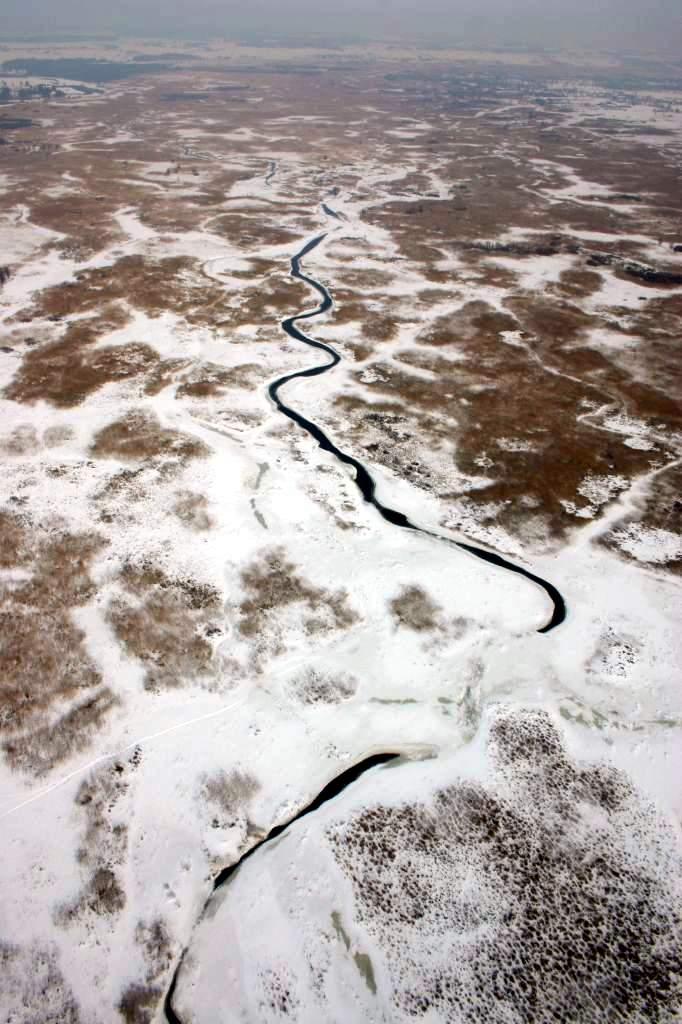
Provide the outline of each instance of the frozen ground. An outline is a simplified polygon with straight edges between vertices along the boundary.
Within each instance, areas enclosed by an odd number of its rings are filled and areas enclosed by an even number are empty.
[[[8,1021],[161,1022],[173,977],[172,1011],[183,1021],[558,1020],[579,989],[582,1021],[676,1021],[681,820],[679,503],[676,488],[682,430],[674,387],[680,307],[673,171],[662,169],[640,202],[650,150],[628,147],[630,168],[609,184],[624,153],[603,141],[603,172],[581,122],[608,112],[609,94],[561,86],[560,106],[469,98],[455,114],[437,92],[388,94],[383,76],[369,70],[340,117],[336,84],[320,83],[312,100],[307,76],[250,76],[248,104],[225,107],[216,74],[119,85],[100,95],[52,102],[47,130],[58,149],[46,163],[34,129],[15,134],[2,186],[7,210],[0,227],[9,272],[0,289],[3,649],[0,813],[6,852],[0,887],[0,1005]],[[558,587],[569,609],[565,623],[543,636],[551,605],[541,587],[434,538],[395,528],[362,500],[350,471],[282,417],[266,395],[269,382],[326,358],[280,331],[281,318],[316,306],[319,296],[289,276],[291,256],[322,232],[327,237],[302,268],[331,289],[335,307],[304,329],[339,350],[342,362],[325,376],[291,381],[281,396],[371,470],[380,501],[446,538],[483,545]],[[401,754],[259,848],[213,896],[214,880],[351,766],[382,752]],[[521,981],[501,1005],[493,967],[514,947]],[[209,95],[197,104],[161,98],[173,91]],[[498,185],[492,211],[483,167]],[[659,127],[680,131],[667,111]]]

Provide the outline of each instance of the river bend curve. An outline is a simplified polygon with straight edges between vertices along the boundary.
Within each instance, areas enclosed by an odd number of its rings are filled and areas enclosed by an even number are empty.
[[[296,324],[327,313],[333,306],[332,296],[323,284],[303,271],[301,265],[303,259],[318,247],[328,236],[325,232],[311,239],[291,260],[291,276],[304,282],[320,296],[321,300],[316,309],[288,317],[280,325],[288,336],[326,354],[330,358],[327,362],[280,377],[269,385],[268,394],[280,412],[307,432],[318,444],[321,449],[334,455],[338,461],[351,467],[355,472],[354,481],[365,501],[372,505],[386,521],[398,527],[411,530],[456,547],[490,564],[517,574],[543,589],[553,603],[551,619],[537,632],[548,633],[565,620],[567,612],[565,602],[559,590],[550,582],[494,552],[462,541],[457,541],[430,530],[424,529],[411,522],[404,513],[383,504],[376,496],[376,483],[367,469],[360,461],[337,447],[320,427],[283,401],[278,392],[289,382],[296,379],[317,377],[333,369],[341,360],[341,356],[329,345],[306,335]]]

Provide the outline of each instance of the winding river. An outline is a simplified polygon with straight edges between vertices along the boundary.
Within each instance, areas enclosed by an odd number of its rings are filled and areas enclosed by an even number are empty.
[[[268,392],[279,411],[302,428],[317,441],[320,448],[334,455],[341,462],[355,470],[354,480],[365,501],[373,505],[383,518],[395,526],[417,532],[460,549],[497,567],[516,573],[542,588],[552,601],[553,609],[550,619],[538,632],[547,633],[563,622],[566,616],[565,602],[559,590],[551,583],[495,553],[463,541],[457,541],[416,525],[402,512],[384,505],[376,496],[376,484],[366,467],[360,461],[338,448],[321,428],[280,399],[280,390],[293,379],[315,377],[330,371],[341,361],[341,357],[331,346],[310,337],[298,328],[297,324],[328,312],[333,306],[332,297],[325,286],[304,272],[301,267],[302,260],[317,248],[327,236],[324,232],[312,239],[291,259],[291,276],[306,283],[320,295],[321,301],[316,309],[284,319],[281,326],[290,337],[324,353],[329,357],[329,361],[279,378],[269,385]]]
[[[324,363],[280,377],[269,385],[268,394],[280,412],[307,432],[323,450],[333,454],[337,460],[354,470],[354,480],[365,501],[372,505],[386,521],[400,528],[410,530],[462,550],[495,566],[518,574],[542,588],[552,601],[553,611],[550,619],[538,632],[547,633],[564,621],[566,614],[565,602],[557,588],[549,582],[495,553],[462,541],[457,541],[412,523],[404,513],[383,504],[376,495],[376,483],[367,469],[359,460],[338,448],[321,428],[285,403],[280,396],[281,389],[292,380],[319,376],[331,370],[342,360],[334,348],[305,334],[297,325],[326,313],[333,307],[333,299],[327,288],[302,270],[301,262],[323,242],[328,234],[322,233],[308,242],[291,260],[291,276],[304,282],[320,295],[320,303],[315,309],[286,318],[281,325],[289,337],[324,353],[329,359]],[[263,846],[280,835],[295,822],[314,811],[336,796],[370,769],[394,761],[401,756],[396,753],[375,753],[349,768],[326,785],[315,799],[290,820],[276,826],[237,861],[223,869],[216,877],[199,919],[203,918],[206,909],[217,890],[227,883],[237,870]],[[182,953],[164,1001],[165,1018],[168,1024],[184,1024],[173,1007],[175,991],[188,946]],[[341,219],[335,211],[323,204],[323,212],[328,216]],[[268,176],[274,175],[277,166],[273,162]]]
[[[274,827],[267,835],[251,848],[237,861],[223,869],[215,878],[212,890],[204,905],[199,921],[203,918],[205,911],[217,890],[227,883],[240,867],[263,846],[279,836],[300,819],[320,808],[325,803],[334,798],[369,770],[400,759],[401,755],[389,752],[371,755],[347,769],[328,783],[320,792],[316,798],[291,819]],[[187,950],[187,947],[183,952],[174,974],[164,1002],[164,1012],[168,1024],[184,1024],[172,1005],[179,976]]]

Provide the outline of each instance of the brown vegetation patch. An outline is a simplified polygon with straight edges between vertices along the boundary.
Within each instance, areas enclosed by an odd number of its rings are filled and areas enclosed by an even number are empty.
[[[128,826],[121,820],[117,820],[116,807],[125,795],[129,786],[128,774],[137,767],[141,758],[141,749],[137,748],[127,761],[116,761],[96,770],[80,784],[76,797],[76,804],[85,820],[85,830],[77,854],[78,862],[86,873],[85,882],[76,897],[59,905],[55,913],[55,923],[66,928],[88,916],[107,917],[118,915],[125,905],[126,897],[118,873],[126,858],[128,846]]]
[[[83,748],[101,729],[110,712],[121,703],[108,687],[103,687],[94,694],[71,708],[51,724],[39,725],[18,736],[13,735],[3,743],[3,749],[12,768],[40,776],[50,771],[54,766],[67,759],[77,750]],[[66,669],[70,668],[74,660],[72,656]]]
[[[564,271],[560,274],[559,282],[555,285],[553,290],[559,295],[568,299],[579,299],[589,297],[602,287],[602,279],[600,274],[590,270],[577,268]]]
[[[196,531],[204,531],[211,528],[212,522],[208,512],[208,499],[203,495],[191,491],[183,490],[176,493],[176,502],[173,508],[174,513],[183,524]]]
[[[309,667],[293,679],[288,688],[295,700],[304,705],[328,705],[337,704],[350,699],[354,696],[358,688],[358,680],[352,676],[344,674],[335,674]]]
[[[176,392],[177,397],[205,398],[223,394],[227,388],[252,388],[255,380],[259,380],[263,375],[263,369],[257,364],[250,363],[228,368],[216,364],[202,363],[181,383]]]
[[[682,1008],[682,953],[679,946],[680,912],[674,893],[680,876],[675,835],[653,808],[639,801],[626,775],[607,765],[576,763],[570,759],[554,726],[545,712],[503,712],[493,724],[489,741],[491,781],[453,780],[426,797],[391,806],[374,805],[330,826],[325,836],[353,889],[358,919],[380,945],[390,979],[386,1007],[417,1019],[428,1017],[471,1024],[499,1020],[610,1022],[653,1020],[673,1024]]]
[[[170,310],[181,316],[194,314],[206,307],[221,302],[223,294],[222,289],[199,275],[196,263],[189,258],[177,256],[154,260],[138,255],[123,256],[111,264],[80,271],[74,280],[50,287],[40,292],[31,312],[33,316],[66,318],[73,315],[96,314],[106,305],[124,303],[126,308],[138,309],[153,317]]]
[[[585,329],[595,321],[571,304],[523,296],[508,301],[515,314],[499,313],[480,302],[470,303],[451,317],[441,318],[421,332],[418,339],[457,359],[430,361],[404,350],[399,357],[404,369],[391,362],[369,363],[371,395],[388,395],[395,404],[391,418],[404,423],[389,430],[387,440],[368,440],[368,430],[383,430],[392,413],[378,412],[377,403],[341,395],[335,402],[344,412],[344,427],[373,459],[448,500],[460,500],[463,494],[449,486],[446,470],[430,474],[430,460],[442,441],[455,441],[457,469],[473,477],[488,476],[492,482],[475,490],[479,504],[495,510],[494,521],[505,528],[520,533],[528,543],[544,543],[577,523],[561,502],[575,502],[579,487],[587,477],[621,476],[627,479],[648,468],[649,454],[625,446],[620,438],[598,429],[579,414],[593,404],[630,404],[656,421],[664,414],[674,424],[678,405],[630,378],[618,364],[584,345]],[[409,363],[438,374],[433,380],[407,372]],[[502,333],[515,328],[521,343],[508,344]],[[361,385],[365,372],[354,375]]]
[[[71,407],[80,403],[92,393],[111,380],[124,380],[148,370],[158,358],[147,346],[130,346],[130,353],[125,351],[129,346],[116,346],[101,350],[88,350],[97,340],[125,323],[128,315],[119,309],[109,308],[90,319],[70,325],[61,339],[30,350],[25,356],[14,378],[4,390],[5,396],[16,401],[29,403],[45,400],[59,407]]]
[[[202,796],[213,808],[220,812],[220,819],[214,819],[213,827],[228,827],[233,824],[235,819],[244,819],[245,811],[250,801],[261,788],[260,783],[250,772],[239,768],[235,768],[228,771],[220,770],[209,776],[205,777],[202,788]]]
[[[459,343],[472,340],[495,341],[503,331],[514,331],[519,325],[511,314],[499,312],[480,300],[468,303],[452,314],[438,317],[419,333],[417,339],[419,343],[438,347],[443,346],[452,346],[456,349]]]
[[[141,947],[146,967],[144,981],[134,982],[128,985],[122,994],[117,1009],[126,1024],[151,1024],[164,994],[164,980],[172,965],[174,946],[163,919],[156,919],[150,924],[139,922],[135,932],[136,944]]]
[[[349,603],[347,590],[342,589],[332,592],[312,585],[299,574],[294,564],[289,561],[283,548],[274,548],[264,552],[262,556],[241,573],[241,583],[246,595],[239,605],[240,615],[239,629],[243,636],[256,639],[273,631],[276,625],[277,612],[292,605],[300,604],[309,609],[304,621],[304,627],[310,634],[334,629],[348,629],[358,620],[358,616]]]
[[[402,588],[398,595],[391,600],[389,604],[392,614],[397,625],[405,627],[417,632],[431,631],[438,628],[440,623],[440,608],[422,588],[416,585],[410,585]]]
[[[285,316],[293,314],[305,304],[301,282],[278,271],[259,280],[256,285],[247,286],[235,296],[226,295],[226,307],[222,317],[217,323],[218,327],[231,328],[252,325],[260,327],[272,326]],[[282,340],[279,331],[274,331],[272,336],[279,346]],[[249,281],[253,281],[253,275],[248,274]],[[231,340],[239,340],[238,335]]]
[[[265,220],[260,216],[254,215],[250,216],[234,211],[214,220],[211,225],[211,230],[228,238],[231,242],[258,249],[265,247],[285,245],[292,245],[300,239],[303,226],[296,232],[280,226],[273,220]]]
[[[132,410],[123,418],[102,429],[95,437],[90,450],[95,457],[128,460],[157,459],[174,461],[181,464],[193,458],[206,457],[211,450],[202,442],[178,431],[163,427],[155,413],[145,409]]]
[[[144,392],[148,395],[156,395],[176,381],[192,364],[192,360],[177,358],[173,359],[159,360],[146,374],[144,385]]]
[[[83,632],[72,622],[71,610],[88,602],[95,591],[89,572],[91,562],[105,543],[95,534],[45,534],[28,520],[4,511],[0,515],[0,561],[3,568],[26,573],[2,585],[3,604],[0,613],[0,649],[2,710],[0,728],[6,735],[2,746],[11,765],[41,775],[85,745],[117,703],[110,690],[101,687],[102,679],[85,648]],[[76,703],[63,709],[64,703],[76,698]]]
[[[219,593],[211,587],[189,579],[171,578],[160,568],[150,565],[127,565],[120,576],[126,592],[111,602],[107,614],[118,639],[130,655],[139,659],[146,671],[144,684],[147,689],[173,688],[188,684],[197,684],[215,678],[216,670],[213,648],[206,635],[215,629],[215,616],[221,613],[221,601]]]
[[[599,543],[617,552],[621,556],[637,561],[623,544],[622,539],[642,528],[645,537],[650,531],[665,531],[665,536],[672,535],[669,539],[682,536],[682,467],[674,464],[657,476],[646,497],[640,500],[638,514],[625,517],[621,520],[605,534],[599,537]],[[655,565],[678,575],[682,574],[682,555],[663,558],[660,544],[656,550],[651,551]],[[645,556],[640,561],[647,561]]]
[[[567,301],[554,301],[536,296],[529,295],[507,300],[506,305],[512,310],[527,333],[538,337],[542,344],[553,350],[563,343],[576,340],[589,328],[598,324],[594,317],[585,313],[576,305]]]
[[[128,985],[122,994],[116,1009],[126,1024],[151,1024],[155,1017],[157,1009],[164,993],[160,987],[148,984],[135,982]]]
[[[190,364],[186,359],[161,360],[155,350],[141,341],[93,349],[94,344],[128,321],[131,308],[140,309],[152,317],[171,310],[191,323],[216,323],[225,304],[225,290],[197,274],[192,260],[172,258],[155,262],[137,256],[125,257],[111,265],[82,272],[76,280],[42,290],[33,306],[18,315],[19,321],[47,317],[57,321],[76,315],[80,318],[68,324],[60,340],[28,350],[16,376],[5,390],[6,397],[25,402],[46,400],[58,406],[70,407],[78,404],[106,383],[141,378],[149,394],[157,393]]]
[[[66,443],[75,437],[75,430],[67,424],[60,424],[48,428],[44,431],[43,438],[43,443],[49,448],[58,447]]]
[[[0,945],[0,974],[2,981],[3,1019],[10,1024],[81,1024],[82,1018],[74,993],[66,982],[59,967],[57,950],[36,944],[22,947],[2,941]]]
[[[0,453],[10,456],[23,456],[31,453],[37,450],[40,446],[39,439],[35,427],[29,424],[16,426],[8,436],[0,439]]]

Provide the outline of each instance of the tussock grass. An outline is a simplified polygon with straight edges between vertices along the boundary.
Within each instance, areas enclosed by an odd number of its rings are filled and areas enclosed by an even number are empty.
[[[128,985],[123,992],[116,1008],[126,1024],[152,1024],[167,987],[167,977],[173,962],[174,945],[163,920],[157,919],[149,924],[139,921],[135,933],[136,945],[141,948],[145,965],[145,972],[143,980],[135,981]]]
[[[3,749],[10,765],[14,768],[40,776],[50,771],[53,766],[69,758],[75,750],[83,746],[98,733],[109,714],[120,702],[108,687],[103,687],[96,693],[70,709],[52,722],[37,726],[16,737],[12,737],[3,743]]]
[[[0,440],[0,453],[11,456],[19,456],[29,454],[39,449],[40,443],[36,429],[32,425],[27,424],[17,426],[8,436]]]
[[[221,770],[205,778],[202,788],[202,794],[205,800],[211,804],[230,819],[241,815],[251,799],[261,788],[257,778],[247,771],[239,768],[234,768],[229,771]]]
[[[163,990],[157,986],[141,983],[131,983],[124,991],[117,1006],[118,1012],[127,1024],[151,1024],[155,1017],[157,1008],[163,996]]]

